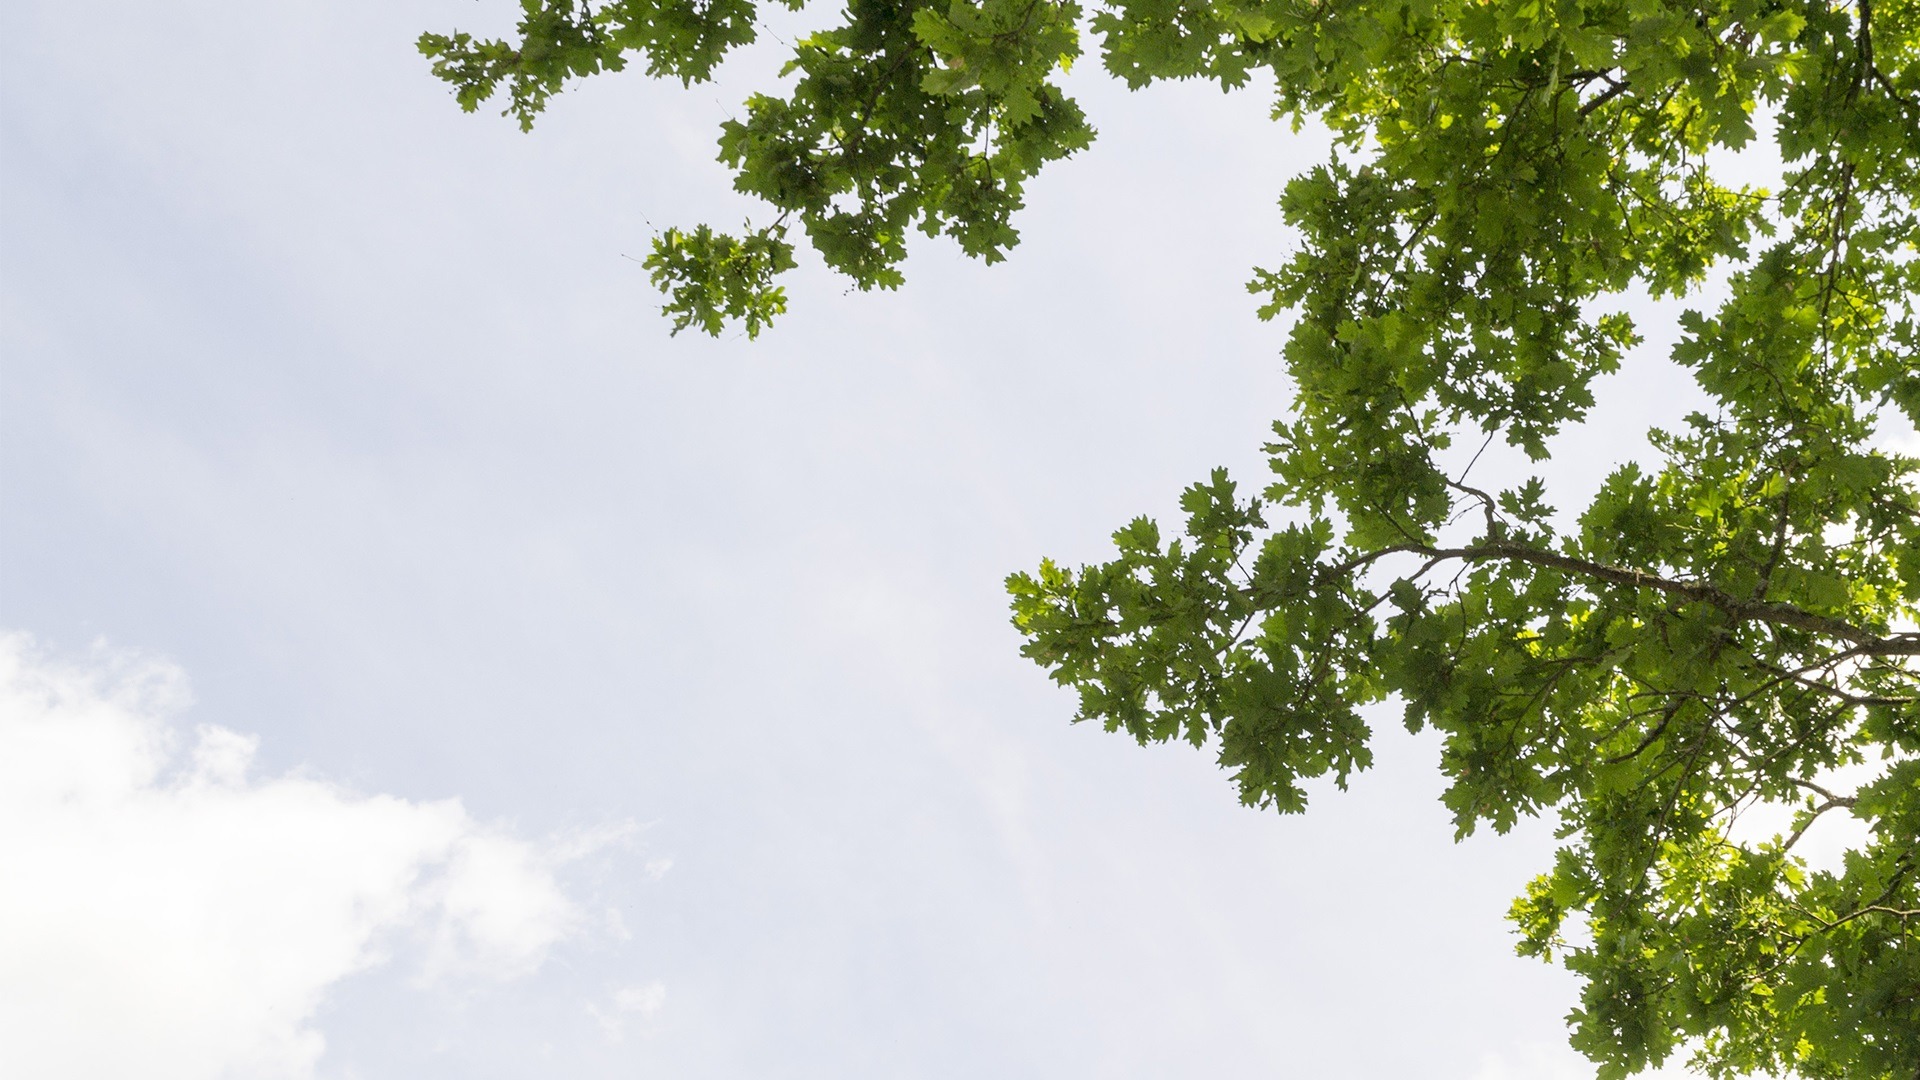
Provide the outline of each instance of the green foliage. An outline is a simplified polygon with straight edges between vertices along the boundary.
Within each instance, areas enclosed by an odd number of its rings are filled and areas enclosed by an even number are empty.
[[[1249,498],[1221,471],[1185,493],[1180,537],[1140,518],[1117,532],[1111,561],[1009,578],[1025,653],[1078,693],[1079,717],[1145,741],[1212,747],[1248,804],[1300,811],[1305,780],[1367,767],[1370,710],[1398,701],[1408,728],[1436,730],[1458,831],[1552,814],[1563,846],[1512,908],[1523,952],[1563,963],[1585,981],[1572,1042],[1615,1078],[1686,1052],[1708,1075],[1912,1080],[1920,1070],[1920,462],[1876,447],[1876,424],[1895,413],[1920,423],[1920,2],[1895,0],[1103,0],[1089,9],[1045,0],[850,0],[838,25],[796,42],[780,93],[756,94],[719,140],[739,189],[772,205],[776,224],[735,237],[669,229],[648,262],[676,327],[759,329],[785,306],[774,278],[794,264],[785,223],[797,219],[819,257],[863,288],[897,286],[911,228],[993,261],[1008,250],[1025,178],[1088,144],[1092,129],[1054,82],[1092,34],[1108,70],[1131,86],[1198,77],[1230,89],[1272,78],[1278,118],[1319,119],[1338,137],[1333,158],[1287,184],[1280,207],[1301,241],[1290,260],[1253,274],[1264,317],[1289,319],[1285,359],[1298,395],[1268,449],[1275,479]],[[420,45],[469,110],[504,84],[523,126],[567,80],[646,57],[650,73],[697,81],[754,32],[755,9],[738,0],[692,5],[525,0],[517,44],[426,34]],[[1692,301],[1674,355],[1716,405],[1654,439],[1658,462],[1618,468],[1582,512],[1562,519],[1539,480],[1488,492],[1441,466],[1456,439],[1503,439],[1538,461],[1557,432],[1588,418],[1593,386],[1640,340],[1621,298],[1634,289]],[[1787,170],[1777,193],[1724,185],[1711,156],[1752,142],[1764,111]],[[1864,821],[1870,837],[1835,870],[1813,869],[1795,852],[1809,826],[1831,813]],[[1793,831],[1758,843],[1739,839],[1733,822],[1758,803],[1792,807]],[[1698,300],[1710,272],[1726,283],[1716,305]],[[1841,768],[1873,778],[1847,791],[1832,779]]]
[[[423,34],[417,44],[422,54],[435,60],[432,73],[455,86],[461,108],[472,112],[505,82],[510,96],[507,113],[517,118],[522,129],[531,130],[534,117],[569,78],[625,69],[628,52],[644,55],[649,75],[677,77],[685,84],[706,80],[729,49],[754,41],[757,8],[747,0],[666,0],[614,0],[595,9],[587,0],[522,0],[518,44],[498,40],[476,41],[469,33]]]
[[[675,334],[693,324],[712,335],[718,335],[730,319],[742,323],[750,339],[757,336],[764,325],[785,309],[784,290],[772,284],[774,276],[795,266],[792,245],[784,240],[784,229],[778,226],[750,232],[744,240],[715,232],[703,224],[690,232],[670,228],[654,240],[652,253],[644,263],[656,285],[669,292]]]

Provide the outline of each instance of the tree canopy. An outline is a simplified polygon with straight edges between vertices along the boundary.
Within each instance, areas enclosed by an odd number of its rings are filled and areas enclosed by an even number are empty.
[[[1179,536],[1140,518],[1117,530],[1112,561],[1009,578],[1025,653],[1079,693],[1078,718],[1148,740],[1214,747],[1247,804],[1300,811],[1304,780],[1366,768],[1373,706],[1399,701],[1409,730],[1437,729],[1458,832],[1551,814],[1562,842],[1554,862],[1512,906],[1523,952],[1562,962],[1584,981],[1571,1041],[1614,1078],[1686,1053],[1708,1075],[1911,1080],[1920,1074],[1920,460],[1886,450],[1879,430],[1898,415],[1920,424],[1920,3],[1915,0],[1105,0],[849,0],[833,25],[796,41],[781,80],[720,129],[720,158],[772,218],[735,236],[702,226],[662,232],[647,263],[676,328],[760,330],[786,306],[777,276],[794,266],[795,225],[823,261],[864,289],[898,287],[910,230],[946,236],[987,262],[1007,255],[1025,180],[1095,136],[1059,79],[1091,40],[1107,70],[1131,87],[1180,78],[1274,87],[1276,118],[1324,123],[1337,140],[1332,158],[1287,183],[1280,202],[1299,248],[1250,282],[1266,316],[1288,322],[1284,359],[1297,394],[1267,449],[1274,476],[1253,496],[1220,471],[1185,491]],[[525,0],[513,40],[425,34],[419,46],[469,111],[499,93],[524,128],[570,80],[640,62],[652,76],[704,81],[762,18],[752,0]],[[1639,291],[1684,302],[1674,359],[1714,404],[1652,439],[1659,461],[1618,467],[1586,507],[1561,515],[1539,479],[1489,491],[1445,464],[1448,448],[1500,438],[1536,461],[1594,406],[1592,385],[1641,340],[1624,298]],[[1737,186],[1715,169],[1716,151],[1743,148],[1768,126],[1786,168],[1778,191]],[[1870,830],[1839,868],[1811,868],[1795,847],[1826,814],[1852,815]],[[1791,830],[1761,842],[1739,838],[1732,822],[1759,802],[1794,807]],[[1834,784],[1844,766],[1868,782]]]

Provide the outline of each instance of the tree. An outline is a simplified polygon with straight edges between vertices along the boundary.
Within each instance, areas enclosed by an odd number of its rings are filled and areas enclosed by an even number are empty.
[[[1301,250],[1249,286],[1292,324],[1284,356],[1298,396],[1269,445],[1274,482],[1247,498],[1222,471],[1185,491],[1183,535],[1169,540],[1146,518],[1119,529],[1112,562],[1009,578],[1024,651],[1079,694],[1079,716],[1139,739],[1213,746],[1248,804],[1300,811],[1305,779],[1368,766],[1367,706],[1397,698],[1409,729],[1437,728],[1458,832],[1553,813],[1563,842],[1553,863],[1512,906],[1523,952],[1562,962],[1585,981],[1571,1040],[1610,1077],[1627,1076],[1688,1047],[1706,1073],[1911,1080],[1920,1067],[1920,462],[1877,447],[1876,424],[1898,414],[1920,423],[1920,4],[1913,0],[1104,0],[1089,12],[1070,0],[848,0],[839,24],[796,42],[779,92],[753,95],[718,140],[737,187],[772,206],[772,222],[738,235],[667,229],[647,262],[676,328],[759,330],[786,305],[776,276],[794,265],[791,227],[861,289],[897,287],[909,229],[946,235],[988,262],[1006,255],[1026,178],[1088,144],[1094,132],[1055,80],[1094,38],[1107,70],[1130,86],[1197,77],[1238,89],[1262,72],[1277,86],[1276,116],[1325,123],[1338,141],[1332,159],[1289,182],[1280,203]],[[751,0],[525,0],[515,41],[424,34],[419,46],[469,111],[500,90],[523,128],[569,80],[643,60],[650,75],[703,81],[760,18]],[[1540,480],[1487,491],[1441,465],[1446,449],[1502,438],[1535,460],[1594,404],[1590,386],[1640,340],[1621,298],[1634,288],[1690,301],[1673,354],[1716,405],[1655,438],[1658,468],[1620,467],[1578,516],[1558,517]],[[1787,171],[1776,193],[1726,185],[1711,152],[1747,145],[1766,115]],[[1871,837],[1834,872],[1811,870],[1794,849],[1815,819],[1840,812],[1868,823]],[[1729,838],[1731,819],[1760,802],[1795,806],[1792,831],[1761,843]],[[1827,781],[1848,764],[1878,777],[1849,791]]]

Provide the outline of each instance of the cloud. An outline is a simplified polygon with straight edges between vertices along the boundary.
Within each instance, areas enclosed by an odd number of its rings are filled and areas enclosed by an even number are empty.
[[[648,984],[623,987],[613,992],[606,1006],[591,1002],[586,1005],[588,1013],[599,1022],[609,1041],[618,1043],[624,1036],[629,1018],[636,1017],[644,1022],[663,1007],[666,997],[666,988],[661,982],[656,981]]]
[[[85,664],[51,660],[23,635],[0,637],[0,1076],[300,1079],[312,1075],[325,1047],[313,1017],[333,983],[388,960],[384,946],[412,934],[426,942],[422,979],[512,979],[536,968],[554,944],[581,926],[581,912],[555,879],[557,864],[622,834],[540,847],[474,821],[456,799],[426,802],[357,793],[303,774],[256,779],[249,774],[258,739],[221,727],[199,726],[188,743],[171,720],[188,705],[185,677],[170,665],[97,649]]]

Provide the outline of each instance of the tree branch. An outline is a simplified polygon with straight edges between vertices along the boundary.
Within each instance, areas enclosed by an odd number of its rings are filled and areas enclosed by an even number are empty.
[[[1505,539],[1491,539],[1466,547],[1420,551],[1432,557],[1459,558],[1468,561],[1514,561],[1553,568],[1623,586],[1649,589],[1711,605],[1738,620],[1763,622],[1837,638],[1853,644],[1852,654],[1866,656],[1920,656],[1920,633],[1900,633],[1883,637],[1846,621],[1785,604],[1742,599],[1708,583],[1667,578],[1640,570],[1624,568],[1543,550]]]

